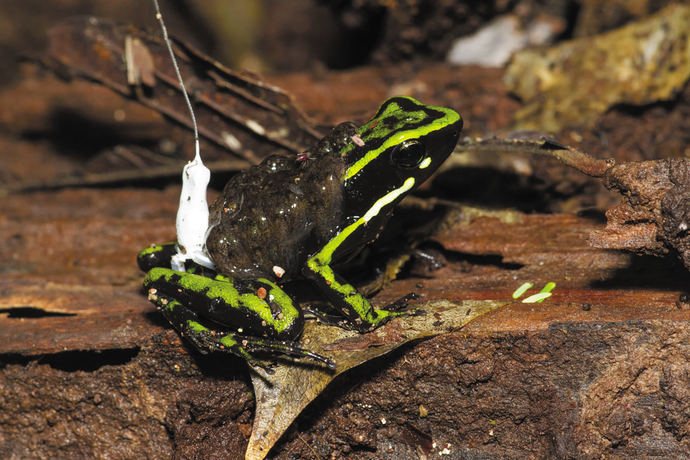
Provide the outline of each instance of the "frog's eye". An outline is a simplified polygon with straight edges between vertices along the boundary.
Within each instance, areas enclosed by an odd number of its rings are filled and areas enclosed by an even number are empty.
[[[401,168],[407,169],[415,167],[420,164],[426,155],[426,149],[425,144],[418,140],[407,140],[397,145],[391,153],[391,160],[393,164]]]

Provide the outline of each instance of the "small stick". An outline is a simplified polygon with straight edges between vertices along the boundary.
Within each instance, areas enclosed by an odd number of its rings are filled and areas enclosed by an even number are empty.
[[[494,138],[484,139],[470,139],[459,142],[458,151],[497,151],[522,153],[539,154],[553,157],[587,175],[598,178],[602,178],[606,171],[615,165],[615,160],[611,158],[595,158],[579,149],[573,148],[553,140],[543,137],[538,141]]]

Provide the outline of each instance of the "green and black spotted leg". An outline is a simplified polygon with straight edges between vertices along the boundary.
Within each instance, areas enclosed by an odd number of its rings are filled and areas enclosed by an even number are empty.
[[[305,349],[294,340],[302,331],[304,324],[303,312],[286,293],[267,279],[247,280],[234,280],[218,275],[213,279],[205,276],[175,271],[168,268],[154,267],[148,273],[143,283],[149,294],[149,298],[176,329],[202,352],[217,351],[232,353],[245,359],[251,364],[266,368],[268,364],[254,358],[253,353],[266,353],[313,359],[324,363],[332,368],[336,365],[329,359]],[[216,331],[208,320],[231,326],[236,331]]]

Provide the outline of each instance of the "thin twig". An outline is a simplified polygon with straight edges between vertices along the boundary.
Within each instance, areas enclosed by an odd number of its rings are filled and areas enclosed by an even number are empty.
[[[184,163],[177,164],[179,165],[160,166],[144,169],[117,171],[106,173],[91,173],[80,176],[61,177],[45,181],[24,181],[4,184],[0,184],[0,197],[18,193],[25,193],[34,191],[109,185],[125,182],[140,181],[179,176]],[[245,160],[223,160],[205,164],[213,173],[239,171],[247,168],[252,165]]]
[[[458,150],[479,152],[486,151],[498,151],[514,153],[527,153],[551,156],[587,175],[598,178],[602,177],[606,171],[615,165],[615,160],[611,158],[595,158],[581,150],[560,143],[554,140],[543,137],[538,141],[494,138],[487,139],[470,139],[459,142]]]
[[[297,435],[308,448],[316,457],[319,460],[321,460],[321,458],[314,450],[302,437],[298,432]]]

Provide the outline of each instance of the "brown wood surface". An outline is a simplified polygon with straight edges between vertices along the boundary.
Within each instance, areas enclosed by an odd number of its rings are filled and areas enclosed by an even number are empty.
[[[515,303],[476,321],[460,332],[432,339],[379,360],[339,381],[298,422],[298,432],[311,443],[349,447],[360,459],[388,449],[415,457],[420,440],[406,433],[419,429],[455,452],[482,452],[490,457],[563,454],[606,454],[614,450],[631,457],[642,448],[668,454],[686,452],[684,415],[689,405],[673,393],[687,384],[687,348],[690,304],[676,304],[690,277],[678,262],[590,248],[585,241],[590,231],[602,228],[603,222],[570,215],[525,215],[511,211],[495,216],[475,215],[466,210],[449,216],[450,227],[433,238],[447,250],[445,266],[428,277],[398,280],[374,300],[383,303],[414,290],[425,299],[507,299],[522,282],[557,283],[553,297],[540,304]],[[176,191],[125,190],[119,191],[76,190],[13,196],[11,208],[30,210],[18,216],[6,214],[0,232],[4,264],[0,303],[0,346],[5,362],[0,382],[3,399],[3,434],[16,440],[11,452],[26,455],[91,455],[97,450],[162,457],[188,449],[196,459],[209,449],[227,449],[228,454],[240,459],[251,418],[251,398],[236,396],[251,391],[242,361],[226,357],[202,357],[182,342],[144,297],[133,258],[139,248],[151,242],[170,240],[173,216],[149,218],[147,210],[167,199],[166,210],[173,208]],[[304,448],[294,432],[276,452]],[[46,217],[42,209],[58,201],[65,211]],[[71,219],[69,210],[74,207],[90,217]],[[222,400],[215,392],[230,393],[233,401]],[[47,316],[30,318],[26,308]],[[651,401],[666,396],[666,405]],[[421,405],[430,415],[420,417]],[[101,199],[112,205],[100,209]],[[193,441],[203,433],[204,443]],[[456,407],[461,400],[470,407]]]
[[[414,290],[426,299],[507,299],[524,281],[536,284],[531,294],[549,282],[558,284],[551,298],[540,304],[515,303],[481,318],[459,331],[407,346],[341,377],[303,413],[271,454],[275,458],[415,458],[447,453],[449,458],[677,458],[690,455],[687,436],[690,425],[690,303],[679,300],[690,287],[690,275],[673,253],[660,259],[591,248],[585,241],[591,231],[604,229],[603,213],[524,214],[516,211],[484,211],[452,207],[441,229],[429,238],[430,245],[446,262],[434,271],[415,257],[406,277],[375,296],[374,303],[384,304]],[[3,196],[0,208],[0,458],[242,458],[251,427],[254,403],[245,363],[233,357],[201,355],[186,344],[145,299],[134,257],[147,244],[172,241],[179,186],[160,190],[125,187],[114,189],[72,189]],[[462,111],[472,129],[503,126],[516,104],[500,92],[500,71],[437,69],[432,78],[439,92],[424,102],[444,103]],[[359,88],[368,88],[369,112],[385,97],[386,86],[368,86],[378,71],[369,69],[319,83],[304,75],[291,77],[296,89],[331,84],[328,94],[351,95],[354,102],[326,112],[305,97],[306,110],[334,120],[341,114],[360,114]],[[8,136],[2,139],[2,156],[16,174],[33,169],[43,175],[60,156],[42,142]],[[597,154],[596,132],[626,117],[614,112],[597,127],[581,134]],[[630,119],[615,128],[639,135],[645,120]],[[550,173],[564,184],[573,173],[551,166]],[[471,182],[471,171],[450,171],[457,183]],[[515,206],[508,191],[504,201],[490,203],[495,210]],[[603,194],[598,202],[616,201],[612,194]],[[488,182],[481,193],[501,188]],[[477,202],[476,187],[467,194]],[[414,81],[416,73],[400,76]]]

